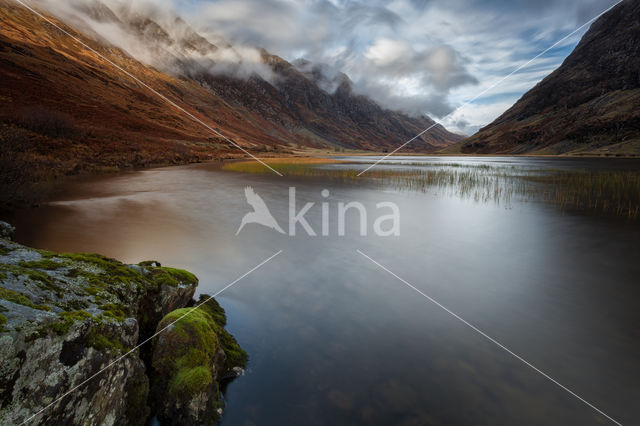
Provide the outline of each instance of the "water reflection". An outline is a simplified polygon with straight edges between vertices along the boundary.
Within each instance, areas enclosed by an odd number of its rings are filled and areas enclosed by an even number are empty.
[[[15,217],[19,242],[50,250],[99,252],[131,263],[149,259],[194,271],[201,279],[200,292],[214,293],[279,249],[283,254],[221,295],[220,302],[228,310],[229,327],[251,356],[248,373],[228,386],[224,424],[564,424],[605,424],[597,413],[422,298],[355,252],[359,248],[625,424],[640,419],[640,338],[639,287],[640,229],[630,223],[561,213],[536,203],[514,203],[509,207],[429,193],[397,192],[324,180],[224,173],[207,164],[130,173],[66,185],[53,203]],[[302,234],[292,238],[258,226],[248,227],[238,236],[234,236],[243,215],[250,210],[242,193],[245,186],[253,186],[282,225],[288,216],[288,187],[295,184],[300,203],[321,201],[320,190],[330,188],[330,203],[358,200],[374,212],[377,201],[394,201],[402,210],[400,237],[359,237],[356,216],[348,216],[347,236],[310,237]],[[319,230],[322,211],[315,207],[306,217]],[[508,160],[538,167],[529,159]]]

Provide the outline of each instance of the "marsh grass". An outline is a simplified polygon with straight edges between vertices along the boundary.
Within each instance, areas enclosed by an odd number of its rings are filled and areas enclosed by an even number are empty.
[[[382,187],[393,188],[398,190],[428,192],[433,191],[476,201],[510,205],[513,200],[526,201],[541,201],[565,210],[575,210],[602,213],[635,220],[640,216],[640,171],[547,170],[479,164],[441,163],[396,163],[372,169],[358,178],[361,169],[348,162],[329,167],[318,161],[311,163],[282,161],[270,165],[286,176],[319,177],[352,183],[371,182]],[[250,173],[270,173],[269,169],[257,162],[236,162],[223,165],[223,170]]]

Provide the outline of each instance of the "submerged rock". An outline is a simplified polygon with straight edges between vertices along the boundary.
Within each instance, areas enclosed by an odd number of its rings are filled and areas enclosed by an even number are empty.
[[[97,254],[56,254],[29,248],[6,239],[0,239],[0,424],[19,424],[28,420],[32,424],[144,424],[149,416],[149,369],[152,345],[144,345],[114,363],[120,357],[154,334],[159,325],[191,303],[198,281],[195,276],[185,271],[161,267],[159,263],[145,262],[139,265],[127,265]],[[194,333],[188,343],[200,349],[206,358],[213,360],[211,369],[189,372],[185,386],[200,382],[198,374],[210,374],[211,380],[206,380],[208,388],[214,390],[214,382],[226,368],[225,339],[237,345],[223,328],[224,321],[209,325],[214,334]],[[194,397],[190,404],[197,407],[212,399],[203,393],[191,392]],[[188,330],[195,322],[176,324],[176,330]],[[165,383],[173,379],[151,377],[152,383]],[[153,369],[159,373],[172,374],[173,369]],[[210,314],[200,313],[198,318],[206,323]],[[172,390],[183,389],[177,381]],[[172,342],[174,333],[162,342]]]

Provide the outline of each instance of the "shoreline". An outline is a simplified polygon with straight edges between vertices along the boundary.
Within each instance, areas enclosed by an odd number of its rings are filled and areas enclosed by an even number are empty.
[[[201,164],[226,164],[240,162],[255,162],[256,160],[249,156],[244,155],[235,157],[219,158],[207,160],[149,164],[144,166],[119,167],[99,170],[83,170],[79,173],[55,177],[49,180],[34,182],[18,193],[22,195],[31,195],[17,200],[0,200],[0,220],[6,220],[11,221],[12,215],[21,210],[37,207],[57,194],[60,186],[80,180],[113,176],[120,174],[171,167],[180,167]],[[501,154],[453,154],[431,153],[396,153],[388,157],[408,157],[477,158],[530,158],[572,160],[588,159],[617,160],[640,160],[640,156],[565,155]],[[341,153],[317,151],[302,151],[289,154],[272,153],[268,156],[255,155],[261,160],[268,162],[273,159],[278,160],[286,160],[293,159],[310,160],[325,157],[384,157],[389,153],[377,152],[349,152]],[[310,161],[300,161],[308,163]]]
[[[197,302],[193,299],[199,279],[187,271],[164,267],[154,260],[129,265],[101,255],[80,253],[57,253],[31,248],[13,241],[14,227],[0,221],[0,351],[4,366],[0,382],[0,423],[87,423],[144,425],[149,418],[156,415],[165,424],[200,423],[221,417],[224,402],[219,390],[222,381],[242,375],[249,356],[225,329],[226,313],[215,300],[203,294]],[[48,386],[39,386],[45,380]]]

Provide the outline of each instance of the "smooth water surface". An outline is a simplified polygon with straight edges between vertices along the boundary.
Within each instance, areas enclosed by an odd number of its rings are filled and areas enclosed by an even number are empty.
[[[293,178],[219,171],[218,166],[207,164],[131,172],[66,184],[53,202],[11,218],[18,227],[17,241],[49,250],[98,252],[131,263],[151,259],[192,271],[200,277],[199,292],[213,294],[279,250],[281,254],[222,293],[219,300],[229,315],[229,329],[251,356],[246,374],[227,386],[223,425],[342,424],[608,424],[603,416],[357,252],[361,251],[623,424],[640,424],[640,227],[632,222],[569,213],[538,203],[483,204],[443,194],[385,190],[373,186],[312,178]],[[309,237],[300,226],[294,238],[254,224],[235,235],[243,215],[251,210],[244,197],[244,187],[251,186],[262,197],[281,226],[287,230],[289,187],[295,185],[298,210],[305,202],[316,202],[306,218],[318,234],[322,229],[322,202],[328,203],[330,236]],[[468,159],[415,157],[406,161],[480,162],[530,168],[597,167],[605,169],[638,168],[638,163],[585,160],[543,160],[522,158]],[[372,222],[382,213],[374,205],[387,201],[395,202],[401,211],[400,237],[374,237]],[[347,217],[347,236],[337,236],[337,203],[359,201],[367,207],[368,237],[359,236],[358,216],[352,210]],[[323,189],[331,191],[328,198],[320,196]]]

